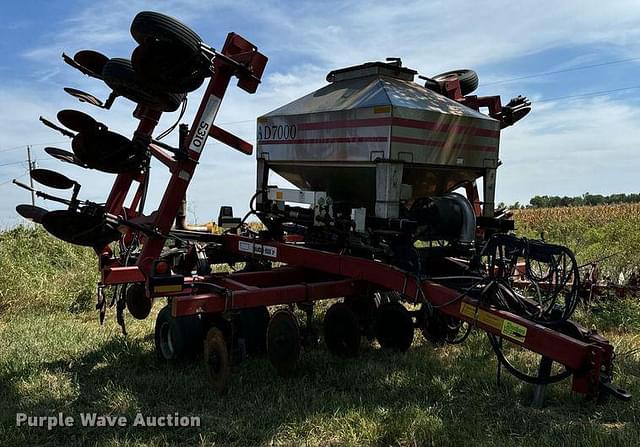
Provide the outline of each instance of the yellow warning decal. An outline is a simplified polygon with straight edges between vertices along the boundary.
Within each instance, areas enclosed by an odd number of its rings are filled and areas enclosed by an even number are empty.
[[[520,342],[524,342],[526,337],[527,328],[523,326],[505,319],[502,329],[501,333],[504,335]]]
[[[503,318],[496,316],[484,310],[464,302],[462,302],[461,305],[460,312],[464,315],[468,317],[500,330],[502,330],[504,321],[506,321]]]
[[[374,107],[373,111],[375,114],[382,113],[387,113],[391,111],[391,106],[387,106],[378,106]]]
[[[163,293],[176,292],[180,292],[182,291],[182,287],[181,283],[176,285],[164,285],[154,286],[154,293]]]
[[[283,200],[284,196],[284,193],[281,191],[276,191],[276,200]]]
[[[469,304],[465,302],[461,302],[460,313],[468,317],[501,331],[501,334],[505,336],[520,342],[524,342],[526,337],[527,328],[511,321],[495,315],[485,310]]]

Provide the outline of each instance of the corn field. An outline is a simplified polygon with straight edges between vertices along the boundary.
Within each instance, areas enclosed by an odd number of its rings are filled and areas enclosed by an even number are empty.
[[[572,249],[581,264],[601,260],[599,264],[601,272],[615,281],[622,275],[627,278],[640,268],[640,204],[618,204],[614,205],[529,209],[514,210],[517,235],[537,239],[542,238],[549,242],[565,245]]]

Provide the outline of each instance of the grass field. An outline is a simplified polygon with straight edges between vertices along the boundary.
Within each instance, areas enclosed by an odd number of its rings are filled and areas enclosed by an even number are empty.
[[[39,230],[20,228],[0,234],[0,446],[28,445],[383,445],[608,446],[640,446],[640,406],[636,398],[630,402],[609,401],[598,405],[570,392],[568,381],[548,387],[546,406],[540,410],[529,405],[532,388],[504,374],[500,384],[496,384],[496,362],[484,335],[476,332],[464,345],[439,347],[430,346],[417,332],[412,350],[405,354],[393,354],[368,345],[358,360],[340,360],[331,356],[323,346],[304,354],[299,374],[285,379],[277,376],[265,358],[252,359],[235,368],[229,393],[219,398],[209,388],[201,361],[169,366],[155,359],[152,336],[154,314],[145,321],[128,320],[129,336],[123,337],[111,313],[102,328],[91,310],[96,277],[92,252],[54,240]],[[616,383],[640,397],[640,303],[637,297],[580,308],[576,317],[588,326],[597,326],[617,348]],[[174,414],[200,416],[200,428],[81,428],[16,428],[15,412],[42,415],[62,413],[75,417],[79,426],[79,413],[126,415],[131,422],[137,412],[151,416]],[[579,235],[580,230],[557,230],[556,225],[569,225],[569,220],[554,219],[526,210],[516,215],[521,233],[532,234],[544,230],[548,240]],[[593,234],[584,243],[582,256],[588,256],[593,244],[630,250],[624,268],[632,265],[634,241],[629,249],[621,240],[637,240],[638,233],[607,242],[609,219],[591,225]],[[625,218],[639,226],[640,217]],[[611,263],[612,270],[624,265]]]

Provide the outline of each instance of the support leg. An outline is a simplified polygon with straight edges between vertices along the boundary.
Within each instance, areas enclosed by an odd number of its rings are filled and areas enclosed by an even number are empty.
[[[534,390],[532,402],[532,406],[536,408],[542,408],[544,404],[544,396],[545,390],[547,385],[536,385]],[[538,378],[549,378],[553,361],[547,357],[542,357],[540,361],[538,372]]]

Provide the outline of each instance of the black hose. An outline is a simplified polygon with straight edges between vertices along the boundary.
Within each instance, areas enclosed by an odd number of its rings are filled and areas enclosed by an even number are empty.
[[[546,385],[558,382],[571,376],[572,372],[566,369],[562,372],[548,377],[544,377],[532,376],[521,371],[511,364],[507,358],[504,355],[497,337],[492,334],[487,332],[489,340],[499,362],[513,375],[517,378],[528,383],[539,385]]]
[[[489,302],[505,310],[511,311],[538,323],[550,326],[561,324],[570,318],[579,304],[579,284],[580,278],[577,262],[572,252],[565,247],[534,240],[520,239],[510,235],[496,234],[489,239],[483,248],[480,255],[488,258],[489,275],[499,286],[492,295],[488,296]],[[515,271],[519,257],[525,260],[524,275],[536,292],[535,300],[524,296],[514,290],[511,284],[511,277]],[[535,271],[534,265],[540,266],[539,271]]]

